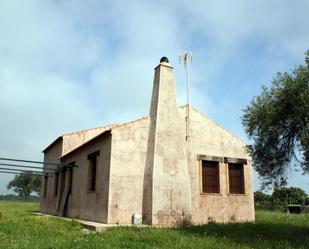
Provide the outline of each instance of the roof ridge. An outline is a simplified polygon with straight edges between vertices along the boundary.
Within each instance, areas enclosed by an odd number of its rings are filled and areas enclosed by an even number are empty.
[[[135,120],[123,123],[116,125],[113,127],[110,128],[112,129],[118,128],[129,125],[133,123],[139,122],[148,118],[150,117],[148,116],[146,116]]]
[[[74,134],[76,133],[89,131],[99,129],[109,128],[110,127],[117,126],[120,124],[114,123],[116,124],[112,124],[96,127],[87,129],[75,131],[73,132],[65,133],[60,136],[61,137]]]
[[[148,116],[147,116],[129,122],[113,126],[112,125],[108,125],[111,126],[110,129],[106,129],[103,131],[99,133],[95,136],[81,144],[77,147],[70,151],[69,151],[65,154],[60,157],[61,158],[63,158],[70,154],[78,149],[79,149],[84,146],[88,143],[92,141],[100,136],[106,132],[107,132],[115,128],[117,128],[124,127],[133,123],[139,122],[148,118],[150,117]],[[106,126],[104,127],[109,127],[107,126]]]
[[[111,127],[112,129],[128,125],[132,123],[138,122],[143,120],[149,118],[149,115],[138,119],[122,123],[118,123],[110,124],[102,126],[92,128],[81,130],[71,132],[60,135],[60,137],[70,135],[75,133],[88,131],[103,128],[107,128]],[[189,104],[184,104],[186,105],[179,106],[179,108],[183,108],[187,106]],[[197,110],[190,105],[189,105],[190,107],[190,108]]]
[[[110,124],[108,125],[91,128],[83,130],[76,131],[62,134],[55,140],[43,150],[43,152],[47,150],[50,147],[57,141],[65,136],[67,136],[75,134],[80,132],[84,132],[97,129],[104,129],[95,136],[84,143],[86,143],[94,138],[99,135],[108,130],[122,127],[144,120],[150,117],[151,116],[145,116],[141,118],[139,118],[137,119],[132,121],[121,123]],[[179,108],[182,108],[186,106],[186,105],[182,106],[179,106]]]

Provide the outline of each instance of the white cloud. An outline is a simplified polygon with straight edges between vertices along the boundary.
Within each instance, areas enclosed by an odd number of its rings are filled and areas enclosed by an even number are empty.
[[[158,63],[160,56],[167,55],[175,68],[180,105],[185,102],[185,88],[182,65],[178,65],[177,52],[191,49],[194,54],[191,77],[191,103],[207,114],[224,111],[228,98],[222,102],[212,94],[218,83],[218,79],[224,72],[226,66],[236,58],[250,56],[242,50],[248,41],[262,40],[267,47],[263,47],[266,59],[255,63],[268,63],[270,72],[290,67],[291,61],[302,61],[304,51],[308,43],[309,33],[305,24],[309,23],[308,10],[309,6],[307,1],[292,2],[266,1],[253,2],[243,1],[197,1],[191,2],[165,1],[148,2],[142,1],[48,1],[30,0],[26,2],[14,0],[0,2],[0,119],[0,156],[22,157],[32,159],[41,159],[40,151],[61,133],[120,121],[128,121],[148,114],[153,78],[153,69]],[[8,177],[0,176],[0,194],[3,190]],[[281,53],[291,59],[283,62],[274,56]],[[243,91],[250,93],[249,88]]]

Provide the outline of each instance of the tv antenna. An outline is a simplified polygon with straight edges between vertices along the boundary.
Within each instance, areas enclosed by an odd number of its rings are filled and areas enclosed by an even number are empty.
[[[192,53],[190,50],[189,52],[185,52],[184,54],[179,53],[179,57],[178,55],[180,65],[183,61],[184,66],[186,83],[187,95],[186,115],[185,121],[186,119],[186,140],[188,141],[190,137],[189,130],[189,119],[190,115],[189,100],[189,71],[188,64],[189,60],[192,64]]]

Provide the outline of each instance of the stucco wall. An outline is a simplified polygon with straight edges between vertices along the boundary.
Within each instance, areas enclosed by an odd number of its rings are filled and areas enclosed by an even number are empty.
[[[111,147],[111,135],[106,135],[99,139],[88,144],[84,147],[74,152],[64,158],[63,163],[66,164],[73,162],[79,167],[73,169],[72,191],[68,198],[67,206],[65,215],[69,217],[74,217],[87,220],[107,223],[108,209],[109,178]],[[96,184],[96,191],[91,193],[88,189],[88,155],[96,151],[99,150],[100,152],[97,163]]]
[[[192,224],[199,224],[206,223],[211,220],[220,222],[239,221],[254,221],[254,207],[252,183],[252,170],[251,159],[247,154],[245,148],[245,143],[194,109],[190,107],[190,139],[187,145],[187,157],[190,175],[192,196]],[[220,181],[220,194],[201,194],[201,184],[200,163],[197,159],[197,154],[225,157],[248,159],[248,164],[244,166],[245,195],[233,195],[228,193],[228,164],[223,162],[219,163]],[[180,108],[184,118],[185,116],[185,108]]]
[[[102,137],[91,142],[86,146],[71,153],[61,161],[63,165],[73,162],[79,167],[73,169],[72,188],[70,196],[69,194],[65,216],[107,223],[108,203],[109,179],[111,144],[111,135],[103,135]],[[43,196],[45,184],[43,180],[41,191],[42,191],[40,208],[41,212],[51,214],[58,215],[58,210],[59,202],[62,195],[61,191],[62,191],[61,183],[62,174],[59,175],[58,190],[58,195],[54,196],[55,182],[55,175],[48,176],[47,195],[46,197]],[[88,192],[88,163],[87,155],[100,149],[100,155],[98,158],[97,167],[96,190],[95,192]],[[60,163],[60,158],[62,154],[62,141],[61,140],[45,151],[44,162],[56,162]],[[68,173],[65,173],[63,185],[68,184]]]
[[[145,180],[145,170],[150,118],[148,117],[135,122],[113,128],[111,136],[103,136],[66,156],[62,163],[70,163],[74,161],[78,166],[73,172],[72,192],[68,200],[66,216],[107,223],[131,224],[133,213],[142,213],[145,196],[145,188],[151,187]],[[186,143],[187,159],[190,178],[191,194],[191,223],[196,224],[203,224],[212,220],[220,222],[239,221],[254,221],[254,209],[252,185],[252,172],[251,159],[245,151],[245,143],[191,107],[190,112],[190,140]],[[245,195],[229,195],[228,190],[228,168],[226,163],[220,162],[220,194],[202,194],[200,187],[201,183],[200,162],[197,158],[197,154],[248,159],[248,164],[244,166],[245,190]],[[97,191],[93,193],[87,191],[88,171],[88,164],[87,155],[97,150],[100,150],[97,175]],[[48,177],[47,198],[43,197],[43,188],[41,200],[41,211],[45,213],[56,214],[59,201],[59,196],[54,198],[54,177]],[[59,141],[45,152],[44,161],[56,163],[62,152],[62,142]],[[185,122],[185,107],[180,109],[182,122]]]
[[[44,213],[53,214],[55,214],[56,205],[57,201],[57,197],[54,196],[54,179],[55,175],[53,174],[49,174],[47,186],[46,197],[44,197],[44,192],[45,180],[43,176],[42,179],[41,189],[40,202],[40,211]],[[44,161],[45,163],[49,162],[54,163],[60,163],[60,159],[62,151],[62,140],[60,139],[51,147],[47,150],[45,151],[44,156]],[[44,165],[44,168],[56,168],[56,166],[48,165]],[[49,172],[45,170],[44,170],[44,172]]]
[[[143,190],[144,178],[144,172],[146,156],[149,124],[149,118],[130,123],[124,126],[121,126],[112,130],[112,150],[111,163],[110,182],[109,205],[109,210],[108,223],[132,224],[132,215],[135,213],[142,213]]]
[[[251,158],[249,158],[245,150],[245,143],[194,109],[191,109],[190,124],[190,139],[187,145],[187,157],[190,176],[190,180],[192,200],[192,218],[191,222],[194,224],[201,224],[206,223],[212,220],[220,222],[239,221],[250,221],[254,220],[254,210],[252,186],[252,173]],[[142,213],[142,203],[145,197],[143,194],[143,187],[149,187],[144,181],[148,134],[149,118],[141,121],[117,128],[112,130],[112,145],[110,190],[109,207],[109,216],[108,223],[116,223],[127,224],[132,222],[131,218],[134,213]],[[249,163],[244,166],[245,190],[245,195],[230,195],[228,192],[228,173],[227,164],[220,162],[220,194],[201,194],[200,187],[200,183],[199,161],[196,159],[198,154],[247,159]],[[185,108],[179,108],[184,122],[185,112]]]
[[[169,63],[161,62],[155,69],[154,85],[153,89],[150,113],[149,139],[148,144],[146,169],[149,187],[152,191],[148,193],[150,201],[148,203],[144,202],[144,223],[159,226],[173,226],[179,224],[189,222],[191,211],[191,196],[190,181],[185,150],[185,125],[180,114],[176,99],[176,92],[173,68]]]

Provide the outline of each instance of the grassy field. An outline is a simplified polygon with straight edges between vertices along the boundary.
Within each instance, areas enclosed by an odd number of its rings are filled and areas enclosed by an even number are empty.
[[[256,223],[228,224],[217,224],[213,223],[203,226],[199,226],[188,228],[169,229],[147,228],[114,228],[100,234],[92,233],[89,234],[82,232],[79,224],[75,222],[70,222],[52,218],[33,216],[30,212],[38,210],[38,203],[0,201],[0,212],[2,212],[2,216],[0,220],[0,248],[10,249],[13,248],[19,249],[26,248],[45,248],[43,249],[55,248],[150,248],[237,248],[309,248],[309,214],[297,215],[266,211],[256,211]]]

